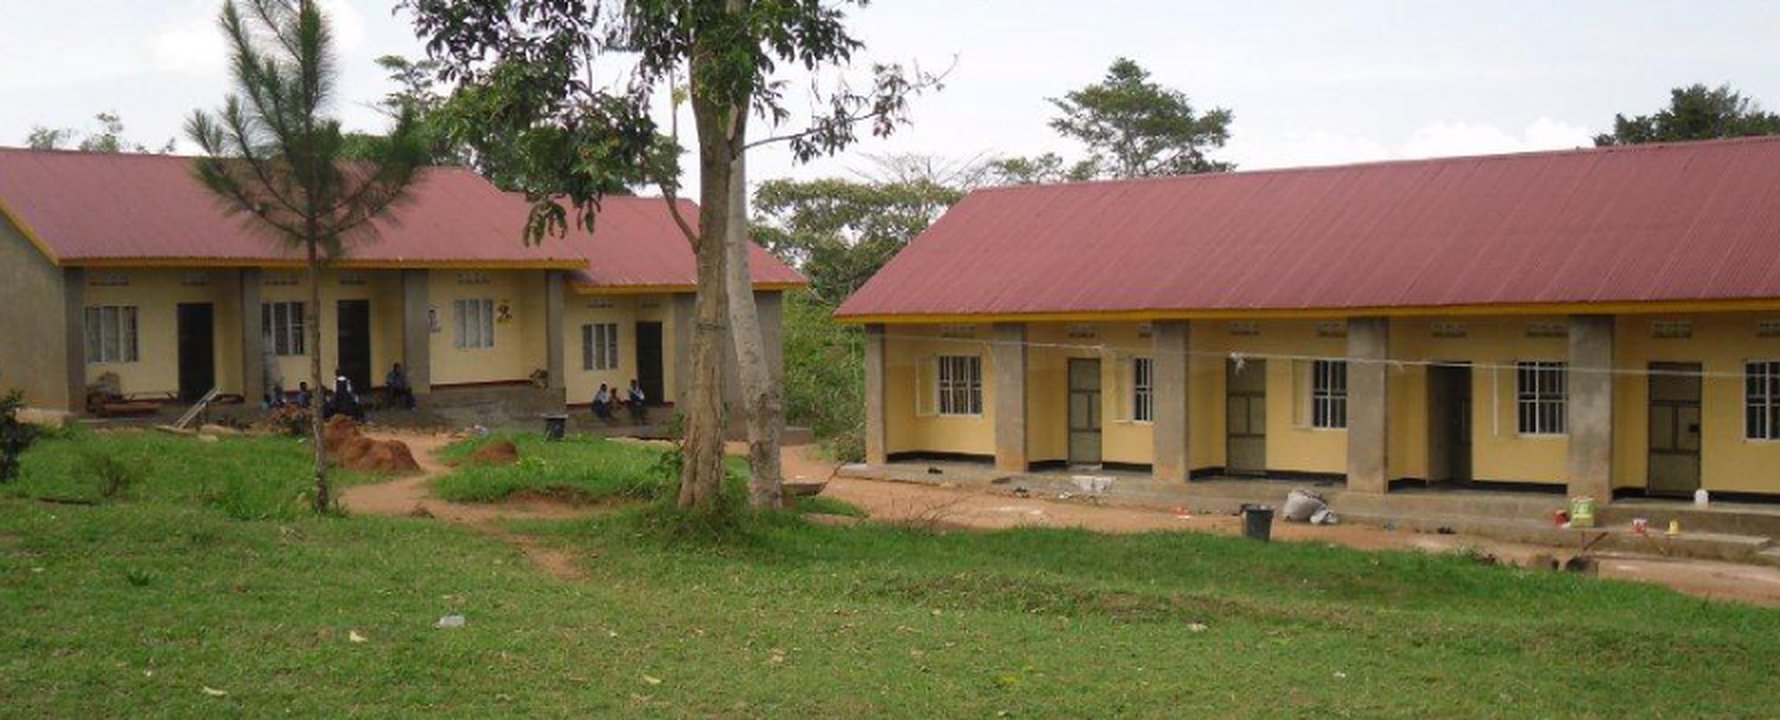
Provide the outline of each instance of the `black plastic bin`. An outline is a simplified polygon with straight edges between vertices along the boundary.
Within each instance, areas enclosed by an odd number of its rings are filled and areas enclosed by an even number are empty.
[[[545,426],[544,434],[547,441],[561,441],[565,438],[568,416],[565,414],[543,415]]]
[[[1273,508],[1265,505],[1245,504],[1241,509],[1243,536],[1264,542],[1270,541],[1270,533],[1274,512]]]

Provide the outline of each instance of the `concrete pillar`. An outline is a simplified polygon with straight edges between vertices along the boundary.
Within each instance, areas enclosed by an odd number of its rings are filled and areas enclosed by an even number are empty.
[[[1569,494],[1591,496],[1604,505],[1612,499],[1613,378],[1611,372],[1614,356],[1614,317],[1609,315],[1576,315],[1569,318],[1566,418],[1568,441],[1567,485]]]
[[[1387,318],[1353,318],[1348,321],[1347,348],[1347,437],[1348,441],[1347,490],[1354,492],[1386,494],[1389,486],[1387,441],[1388,423],[1388,367],[1383,361],[1388,359],[1389,322]]]
[[[865,447],[866,463],[873,465],[882,465],[888,463],[887,424],[885,395],[886,389],[887,351],[885,326],[881,324],[867,324],[865,328],[864,364],[865,374]]]
[[[1151,383],[1153,446],[1153,475],[1156,480],[1177,483],[1187,482],[1190,472],[1190,395],[1189,376],[1190,324],[1186,321],[1164,321],[1153,323],[1153,351]]]
[[[261,306],[262,272],[257,268],[246,268],[239,271],[239,293],[238,300],[241,323],[240,357],[242,372],[242,395],[246,403],[252,405],[266,400],[267,388],[264,363],[265,353]]]
[[[546,349],[547,388],[560,393],[566,388],[566,365],[564,335],[565,305],[565,291],[564,272],[560,270],[546,270],[544,314]]]
[[[64,335],[67,408],[70,413],[77,415],[86,414],[85,306],[84,293],[86,284],[84,268],[66,268],[63,278]]]
[[[671,330],[673,341],[673,388],[665,394],[677,405],[685,405],[690,389],[690,356],[692,351],[693,335],[695,320],[695,295],[691,293],[680,293],[672,295]]]
[[[429,395],[431,390],[430,371],[431,323],[429,285],[430,271],[423,269],[404,269],[401,273],[403,299],[402,358],[409,382],[418,402]]]
[[[755,297],[766,357],[770,372],[776,382],[783,382],[783,293],[778,291],[756,291]]]
[[[991,350],[995,379],[994,417],[995,461],[997,471],[1022,473],[1028,471],[1026,373],[1027,369],[1026,326],[1022,323],[997,323],[993,325]]]

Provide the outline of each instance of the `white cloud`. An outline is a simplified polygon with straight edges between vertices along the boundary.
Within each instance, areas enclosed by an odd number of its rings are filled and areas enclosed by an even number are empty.
[[[186,75],[208,76],[221,75],[227,66],[226,46],[213,9],[209,12],[196,11],[185,15],[182,20],[160,30],[148,42],[149,57],[156,71]]]
[[[1238,133],[1228,144],[1225,150],[1213,154],[1214,158],[1236,161],[1240,170],[1255,170],[1275,168],[1340,164],[1378,160],[1393,157],[1393,153],[1385,144],[1370,138],[1318,130],[1306,132],[1289,132],[1278,138],[1255,138]]]
[[[220,76],[226,71],[229,60],[227,45],[217,20],[222,3],[212,0],[203,0],[199,2],[189,3],[177,22],[164,26],[148,40],[148,54],[156,70],[186,75],[205,76]],[[363,15],[344,0],[321,0],[320,4],[334,36],[335,50],[340,56],[349,56],[366,42],[366,25]]]
[[[1420,158],[1507,153],[1580,147],[1590,145],[1592,136],[1587,128],[1541,117],[1517,134],[1505,131],[1493,125],[1462,122],[1436,122],[1419,128],[1398,148],[1397,157]]]
[[[1240,169],[1249,170],[1424,158],[1506,153],[1586,147],[1592,144],[1592,134],[1588,128],[1542,116],[1518,132],[1511,132],[1491,124],[1460,121],[1439,121],[1416,128],[1401,142],[1393,143],[1373,137],[1321,130],[1304,132],[1290,131],[1271,138],[1263,134],[1244,134],[1240,128],[1225,150],[1214,155],[1237,162]]]

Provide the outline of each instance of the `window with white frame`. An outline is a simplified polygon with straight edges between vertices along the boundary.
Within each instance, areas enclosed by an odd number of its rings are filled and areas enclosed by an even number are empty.
[[[459,299],[454,301],[454,309],[457,332],[455,346],[460,349],[480,349],[493,348],[495,343],[494,324],[494,302],[490,299]]]
[[[1140,422],[1153,422],[1154,410],[1153,383],[1153,359],[1145,357],[1137,357],[1132,360],[1132,420]]]
[[[937,406],[940,415],[980,415],[983,409],[981,356],[941,356],[937,358]]]
[[[299,356],[305,354],[305,304],[301,302],[275,302],[262,304],[262,332],[265,345],[277,356]]]
[[[137,318],[138,312],[136,306],[91,306],[84,309],[85,349],[87,363],[131,363],[138,361]]]
[[[1517,391],[1518,433],[1528,435],[1560,435],[1566,433],[1567,368],[1565,362],[1545,361],[1524,361],[1517,363]]]
[[[1746,438],[1753,440],[1780,440],[1780,361],[1751,361],[1746,364]]]
[[[618,346],[618,325],[614,323],[596,323],[582,325],[583,357],[584,370],[617,370],[619,361]]]
[[[1311,403],[1312,427],[1322,429],[1345,429],[1347,425],[1347,365],[1346,361],[1316,360],[1312,364]]]

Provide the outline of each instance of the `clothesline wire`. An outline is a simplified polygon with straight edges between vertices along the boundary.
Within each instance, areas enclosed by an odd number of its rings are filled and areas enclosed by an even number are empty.
[[[1524,369],[1517,363],[1506,363],[1394,358],[1365,358],[1342,355],[1322,355],[1272,352],[1189,350],[1183,351],[1161,350],[1152,346],[1124,347],[1103,343],[1093,344],[1006,340],[884,333],[885,339],[978,345],[986,347],[1015,347],[1092,352],[1096,354],[1153,357],[1160,355],[1227,359],[1240,364],[1248,360],[1273,360],[1303,362],[1324,361],[1366,365],[1375,364],[1398,370],[1414,367],[1437,368],[1463,368],[1492,371],[1517,371]],[[1744,380],[1746,375],[1740,372],[1674,370],[1610,366],[1606,367],[1567,365],[1566,369],[1573,373],[1604,374],[1609,376],[1710,378]],[[1558,360],[1535,358],[1523,362],[1569,362],[1566,358]]]

